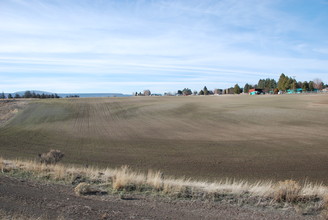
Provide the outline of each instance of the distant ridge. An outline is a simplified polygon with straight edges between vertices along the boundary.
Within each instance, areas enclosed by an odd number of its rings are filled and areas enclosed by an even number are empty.
[[[128,95],[120,93],[58,93],[59,96],[64,98],[64,97],[68,96],[72,96],[76,95],[82,98],[100,97],[128,97],[132,95]]]
[[[121,93],[57,93],[57,95],[61,97],[62,98],[64,98],[68,96],[78,96],[82,98],[93,97],[128,97],[132,95],[128,95]],[[43,95],[41,94],[49,95],[56,94],[56,93],[46,91],[34,90],[28,90],[24,91],[18,91],[10,94],[14,96],[14,95],[19,94],[17,95],[23,96],[24,95],[26,91],[30,91],[32,93],[38,94]],[[5,94],[7,97],[9,93],[5,93]]]
[[[25,94],[26,91],[30,91],[31,93],[40,94],[51,95],[56,93],[54,93],[45,91],[33,90],[28,90],[24,91],[18,91],[10,94],[17,94],[21,96]]]

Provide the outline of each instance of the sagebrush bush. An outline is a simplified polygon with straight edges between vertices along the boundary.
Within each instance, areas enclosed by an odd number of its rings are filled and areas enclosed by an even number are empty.
[[[300,197],[301,186],[296,181],[292,180],[286,180],[284,181],[279,181],[276,185],[274,189],[274,193],[273,196],[275,201],[280,202],[295,202],[300,199],[301,195]]]
[[[55,150],[51,149],[48,153],[43,153],[38,155],[40,159],[41,164],[42,163],[45,163],[46,165],[51,164],[55,164],[61,160],[64,156],[64,154],[59,150]]]
[[[100,190],[100,189],[93,185],[83,182],[81,183],[79,183],[74,189],[75,194],[78,195],[91,195],[101,193],[103,194],[104,192]]]

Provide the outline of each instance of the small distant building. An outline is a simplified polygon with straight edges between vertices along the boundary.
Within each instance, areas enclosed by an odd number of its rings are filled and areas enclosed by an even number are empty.
[[[223,94],[223,90],[221,89],[215,89],[214,91],[214,95],[222,95]]]
[[[263,89],[249,89],[249,95],[255,95],[264,94]]]
[[[225,89],[223,90],[223,94],[234,94],[234,88],[230,87],[232,88]]]
[[[302,88],[299,88],[295,89],[291,89],[287,90],[287,93],[290,94],[299,94],[303,92]]]

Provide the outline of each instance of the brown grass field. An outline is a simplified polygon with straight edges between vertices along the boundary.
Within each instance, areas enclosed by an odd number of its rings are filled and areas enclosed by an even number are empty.
[[[10,120],[0,127],[0,156],[6,158],[36,159],[38,153],[46,152],[50,149],[58,149],[65,153],[64,163],[96,165],[102,167],[118,167],[128,165],[137,170],[144,171],[150,169],[163,171],[165,175],[184,176],[202,180],[210,180],[226,178],[249,181],[294,179],[296,180],[328,183],[328,95],[288,95],[266,96],[226,95],[228,96],[190,97],[150,97],[61,99],[57,100],[32,100]]]

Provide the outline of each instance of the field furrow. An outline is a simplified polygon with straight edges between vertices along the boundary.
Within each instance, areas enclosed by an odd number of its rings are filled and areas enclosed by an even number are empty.
[[[199,97],[151,97],[105,98],[92,99],[88,98],[30,101],[14,118],[0,128],[0,156],[8,158],[36,158],[37,154],[53,148],[61,150],[65,153],[64,163],[74,163],[116,167],[123,165],[129,165],[139,170],[159,169],[170,175],[175,175],[209,179],[230,178],[253,180],[265,180],[269,179],[280,180],[292,178],[301,180],[322,181],[328,184],[328,150],[327,146],[328,134],[328,95],[289,96],[221,96]]]

